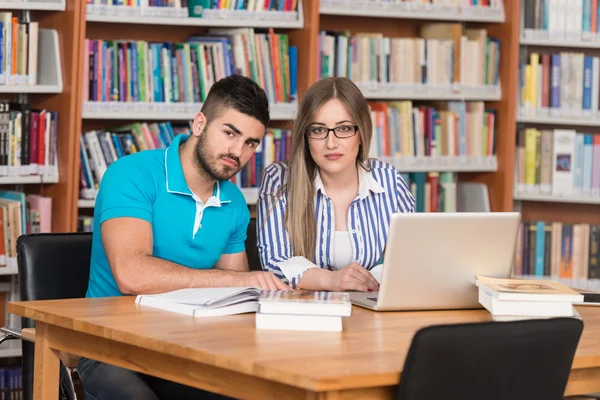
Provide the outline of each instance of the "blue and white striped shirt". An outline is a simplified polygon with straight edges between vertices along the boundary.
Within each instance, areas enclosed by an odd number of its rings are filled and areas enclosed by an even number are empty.
[[[370,173],[359,166],[359,190],[348,211],[348,230],[350,234],[352,246],[352,260],[369,270],[380,262],[385,248],[392,214],[402,212],[415,212],[415,200],[400,173],[393,166],[378,160],[370,160],[371,166]],[[286,283],[296,287],[304,271],[316,265],[302,257],[295,257],[284,222],[284,218],[287,202],[287,192],[277,198],[277,194],[286,183],[289,175],[287,164],[281,162],[270,165],[265,170],[259,191],[257,223],[257,246],[263,270],[272,272]],[[335,226],[333,204],[325,191],[318,172],[315,181],[315,196],[316,234],[314,259],[318,267],[334,270],[332,263],[333,241]]]

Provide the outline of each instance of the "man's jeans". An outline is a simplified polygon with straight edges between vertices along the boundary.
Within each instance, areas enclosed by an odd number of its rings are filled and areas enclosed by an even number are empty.
[[[143,374],[82,357],[77,369],[80,375],[83,385],[85,399],[77,399],[80,400],[174,400],[197,399],[222,400],[230,398],[216,394]],[[65,394],[71,394],[68,383],[67,371],[61,363],[61,387]]]

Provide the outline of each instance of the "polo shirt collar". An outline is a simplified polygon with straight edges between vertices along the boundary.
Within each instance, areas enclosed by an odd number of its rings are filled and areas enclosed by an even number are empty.
[[[383,188],[374,178],[371,171],[366,171],[363,167],[359,165],[358,170],[359,185],[358,190],[358,197],[362,200],[368,196],[370,192],[377,193],[382,193],[386,191]],[[327,196],[322,180],[320,176],[319,170],[317,168],[316,176],[314,182],[316,193],[320,190],[323,194]]]
[[[191,191],[186,182],[181,163],[179,149],[180,145],[188,139],[190,135],[184,134],[180,134],[175,136],[172,143],[165,151],[165,161],[166,189],[168,193],[175,194],[179,194],[191,196],[196,200],[196,195]],[[213,195],[208,200],[206,205],[219,206],[222,204],[231,202],[231,199],[225,198],[221,198],[222,194],[219,181],[217,181],[214,186]]]

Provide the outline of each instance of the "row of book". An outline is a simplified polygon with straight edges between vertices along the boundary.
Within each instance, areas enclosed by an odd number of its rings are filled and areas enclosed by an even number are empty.
[[[199,103],[204,101],[211,87],[216,81],[233,74],[240,74],[250,77],[264,88],[271,103],[289,103],[295,101],[297,94],[297,47],[289,45],[288,35],[275,34],[271,28],[261,33],[249,28],[233,29],[213,29],[206,35],[194,36],[181,43],[134,41],[109,41],[85,39],[84,50],[84,100],[100,102],[142,102]]]
[[[57,152],[58,116],[56,112],[43,109],[34,109],[30,104],[0,101],[0,176],[19,176],[52,174],[56,176],[58,167]]]
[[[0,13],[0,85],[35,85],[37,81],[38,48],[39,28],[38,22],[32,22],[27,19],[19,19],[16,14],[6,11]]]
[[[525,35],[544,34],[549,38],[556,39],[583,40],[594,38],[599,31],[598,22],[600,8],[598,6],[599,0],[524,0],[523,9]]]
[[[175,136],[180,133],[191,134],[191,129],[189,123],[176,125],[166,122],[164,123],[136,123],[106,130],[97,130],[84,132],[80,138],[80,154],[81,158],[80,179],[80,198],[87,199],[94,199],[103,175],[108,167],[115,161],[124,156],[148,149],[167,148]]]
[[[539,130],[535,128],[528,128],[517,133],[516,176],[517,192],[526,193],[551,194],[557,196],[594,196],[600,198],[600,135],[579,133],[573,130],[562,129],[546,130]]]
[[[13,274],[9,276],[8,282],[4,282],[0,283],[2,286],[2,291],[0,291],[0,307],[3,308],[4,316],[3,326],[9,327],[20,332],[22,324],[21,317],[15,314],[8,312],[7,305],[10,302],[17,302],[21,300],[20,291],[20,280],[18,274]],[[21,340],[6,340],[0,347],[0,349],[7,350],[21,350]],[[16,269],[16,259],[14,265]]]
[[[447,102],[437,103],[433,106],[427,105],[415,105],[410,101],[400,101],[396,102],[370,102],[373,125],[373,134],[370,151],[370,156],[374,158],[389,156],[488,156],[494,155],[495,147],[495,110],[486,110],[484,102]]]
[[[450,172],[417,172],[415,173],[403,173],[402,176],[409,188],[415,199],[415,208],[416,212],[457,212],[457,190],[456,175]]]
[[[12,266],[16,266],[17,249],[16,244],[17,238],[23,234],[38,233],[50,233],[52,222],[52,198],[40,195],[28,194],[16,191],[0,190],[0,267]]]
[[[23,399],[23,379],[22,368],[17,366],[13,367],[8,367],[0,368],[0,400],[19,400]]]
[[[513,274],[517,276],[524,275],[570,279],[600,279],[600,272],[599,250],[600,244],[600,226],[587,224],[571,224],[547,221],[522,221],[519,228],[514,264]]]
[[[463,29],[462,24],[450,23],[432,23],[422,25],[418,38],[395,38],[385,37],[380,33],[365,33],[351,34],[347,31],[341,32],[321,31],[319,40],[318,75],[322,77],[343,76],[362,83],[419,84],[442,85],[458,84],[469,85],[496,85],[499,81],[500,40],[488,37],[486,29]]]
[[[185,12],[177,14],[179,16],[202,17],[205,10],[235,10],[258,11],[297,11],[298,0],[204,0],[86,0],[87,5],[117,6],[130,8],[145,9],[152,7],[158,7],[179,10],[185,10]]]
[[[582,53],[562,52],[558,53],[530,53],[528,64],[521,64],[520,71],[519,93],[522,112],[526,114],[547,113],[551,115],[596,116],[599,108],[600,74],[600,58],[586,55]]]

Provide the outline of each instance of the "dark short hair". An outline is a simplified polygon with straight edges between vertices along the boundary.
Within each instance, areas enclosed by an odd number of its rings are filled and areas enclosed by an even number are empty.
[[[269,108],[269,103],[265,92],[257,83],[250,79],[241,75],[234,74],[220,80],[213,84],[201,109],[209,123],[220,116],[226,109],[232,108],[239,112],[255,118],[267,128],[270,119]]]

